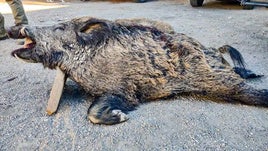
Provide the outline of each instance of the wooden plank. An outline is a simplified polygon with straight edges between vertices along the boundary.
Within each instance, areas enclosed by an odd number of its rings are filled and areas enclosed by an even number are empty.
[[[62,71],[57,67],[56,69],[57,71],[56,70],[56,75],[51,92],[50,93],[50,98],[49,98],[47,106],[46,111],[48,115],[51,115],[56,112],[56,111],[58,107],[61,96],[63,91],[64,85],[66,81],[67,78],[65,73]]]

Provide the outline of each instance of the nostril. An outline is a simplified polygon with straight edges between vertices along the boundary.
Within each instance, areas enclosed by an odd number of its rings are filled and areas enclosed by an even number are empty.
[[[26,35],[22,35],[22,33],[21,32],[24,27],[18,26],[13,26],[11,27],[10,27],[7,29],[7,33],[10,38],[18,39],[23,38],[25,38]]]
[[[7,31],[8,36],[11,38],[16,38],[18,36],[15,36],[15,32],[10,28],[8,28]]]
[[[12,33],[10,29],[7,29],[7,33],[10,38],[14,37],[13,36]]]

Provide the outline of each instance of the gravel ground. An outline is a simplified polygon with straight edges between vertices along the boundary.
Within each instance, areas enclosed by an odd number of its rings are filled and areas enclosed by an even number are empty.
[[[28,64],[22,63],[10,56],[10,51],[21,46],[16,45],[17,41],[9,39],[0,42],[0,151],[25,150],[43,150],[47,151],[62,150],[72,151],[77,150],[125,150],[129,151],[152,150],[239,150],[243,151],[252,150],[258,150],[263,151],[268,149],[268,109],[242,105],[222,104],[212,102],[182,99],[154,102],[142,105],[135,111],[129,114],[130,120],[124,123],[112,126],[98,125],[93,125],[86,120],[86,113],[91,101],[80,87],[71,81],[67,82],[57,114],[50,116],[45,114],[46,104],[56,71],[51,71],[38,64]],[[23,2],[31,25],[50,25],[60,21],[82,16],[92,16],[109,19],[144,17],[168,22],[179,32],[185,33],[197,39],[207,46],[219,47],[225,44],[229,44],[239,49],[245,57],[248,68],[259,74],[264,74],[264,78],[248,81],[252,85],[259,88],[268,88],[268,8],[256,8],[252,10],[242,10],[239,5],[205,1],[205,6],[201,8],[192,8],[186,1],[153,1],[141,4],[129,2],[121,3],[99,2],[95,1],[85,2],[75,1],[57,4],[45,4],[42,8],[54,7],[50,9],[29,11],[33,8],[29,0]],[[7,27],[13,25],[13,19],[11,13],[4,13]],[[0,9],[7,7],[4,3],[0,3]],[[38,8],[36,4],[34,8]]]

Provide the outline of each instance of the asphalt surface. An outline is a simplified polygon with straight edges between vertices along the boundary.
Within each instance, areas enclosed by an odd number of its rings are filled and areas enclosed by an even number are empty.
[[[152,151],[159,150],[239,150],[243,151],[252,150],[258,150],[263,151],[268,149],[268,109],[243,105],[223,104],[206,101],[191,100],[187,99],[166,100],[144,104],[129,114],[130,120],[124,123],[111,126],[90,124],[86,118],[87,110],[92,101],[85,92],[71,80],[67,81],[57,114],[50,116],[45,114],[46,105],[55,75],[55,71],[45,69],[39,64],[29,64],[23,63],[11,57],[10,52],[15,49],[20,47],[17,40],[8,39],[0,42],[0,151],[25,150],[43,150],[47,151],[62,150],[72,151],[77,150],[103,150],[133,151],[148,150]],[[239,49],[244,56],[248,68],[259,74],[264,74],[263,78],[247,81],[252,85],[259,88],[268,88],[268,8],[256,8],[252,10],[242,10],[238,4],[228,4],[220,2],[205,2],[205,6],[201,8],[193,8],[185,1],[174,1],[153,1],[145,3],[137,3],[129,2],[121,3],[99,2],[95,1],[85,2],[75,1],[57,4],[39,3],[35,5],[30,1],[24,1],[24,6],[31,25],[51,25],[61,21],[83,16],[93,16],[107,19],[132,18],[144,17],[168,22],[174,27],[176,31],[184,33],[197,39],[207,46],[219,47],[225,44],[229,44]],[[6,4],[0,3],[1,12],[6,7],[7,12],[3,13],[7,26],[12,26],[14,20]]]

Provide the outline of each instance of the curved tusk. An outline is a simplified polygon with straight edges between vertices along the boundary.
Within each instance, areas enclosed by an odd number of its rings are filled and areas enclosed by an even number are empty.
[[[20,34],[23,36],[27,36],[27,31],[25,27],[22,27],[22,29],[20,29]]]

